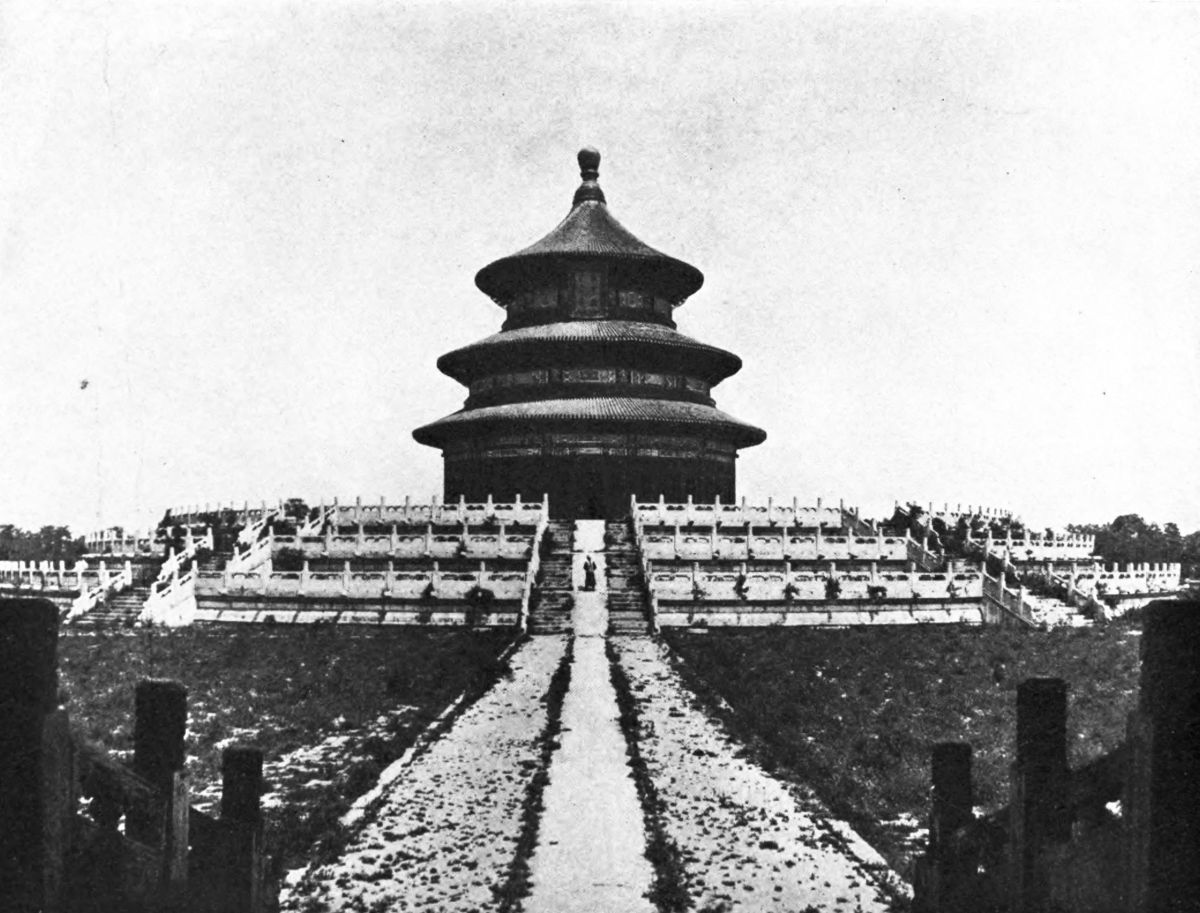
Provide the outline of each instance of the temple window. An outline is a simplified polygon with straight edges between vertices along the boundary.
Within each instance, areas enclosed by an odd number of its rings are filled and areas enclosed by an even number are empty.
[[[620,291],[618,297],[619,308],[627,310],[644,311],[650,308],[649,302],[646,296],[640,292],[628,291]]]
[[[549,310],[558,307],[558,288],[551,286],[546,286],[536,289],[532,294],[532,308],[540,310]]]
[[[590,270],[580,270],[573,273],[573,299],[571,312],[573,316],[588,317],[598,317],[603,316],[603,304],[602,295],[603,277],[601,272]]]
[[[586,368],[578,369],[564,369],[562,373],[563,382],[571,383],[616,383],[616,369]]]

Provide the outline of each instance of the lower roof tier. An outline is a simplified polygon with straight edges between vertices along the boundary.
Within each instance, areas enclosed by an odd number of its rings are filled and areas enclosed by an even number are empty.
[[[537,428],[586,432],[603,428],[617,428],[626,431],[678,429],[728,440],[738,447],[755,446],[765,440],[767,434],[757,427],[744,423],[713,407],[691,402],[656,399],[613,397],[588,397],[541,400],[462,410],[415,430],[412,435],[421,444],[442,448],[452,440],[500,431]]]
[[[441,356],[436,363],[440,371],[465,384],[490,372],[502,369],[521,370],[565,364],[583,364],[593,360],[611,362],[615,356],[624,356],[633,366],[689,371],[715,384],[737,372],[742,361],[732,353],[698,341],[660,324],[621,320],[574,320],[535,325],[501,332]]]

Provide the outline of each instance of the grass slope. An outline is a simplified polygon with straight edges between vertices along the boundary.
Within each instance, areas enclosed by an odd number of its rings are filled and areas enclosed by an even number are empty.
[[[1007,804],[1008,774],[1015,737],[1015,690],[1020,681],[1035,676],[1062,677],[1069,685],[1069,757],[1072,767],[1116,747],[1123,739],[1126,715],[1136,704],[1139,641],[1135,622],[1104,627],[1035,632],[1001,628],[929,627],[832,630],[792,629],[717,631],[701,636],[669,631],[667,640],[684,661],[684,676],[714,712],[722,712],[733,731],[781,773],[811,787],[836,815],[848,821],[906,877],[911,878],[912,852],[898,830],[882,823],[909,815],[924,824],[928,814],[930,745],[940,741],[967,741],[973,746],[976,805],[990,811]],[[720,711],[720,696],[733,711]]]
[[[221,749],[234,740],[261,746],[268,762],[335,733],[362,737],[353,762],[329,774],[328,784],[288,792],[303,799],[267,812],[268,833],[287,867],[300,863],[316,841],[336,839],[337,820],[355,799],[371,787],[384,767],[402,754],[429,722],[461,693],[481,694],[502,671],[499,657],[512,638],[512,633],[374,629],[365,634],[347,628],[149,630],[135,634],[81,634],[59,638],[60,679],[74,728],[85,737],[122,757],[132,750],[134,691],[138,680],[169,677],[188,688],[189,723],[187,736],[188,774],[194,789],[207,782],[219,781]],[[385,733],[366,734],[365,727],[390,710],[393,717]]]

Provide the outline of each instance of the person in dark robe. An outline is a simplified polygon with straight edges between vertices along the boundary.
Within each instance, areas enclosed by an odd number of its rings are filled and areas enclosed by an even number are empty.
[[[584,572],[584,589],[588,591],[593,591],[596,587],[596,564],[590,553],[586,558],[583,566]]]

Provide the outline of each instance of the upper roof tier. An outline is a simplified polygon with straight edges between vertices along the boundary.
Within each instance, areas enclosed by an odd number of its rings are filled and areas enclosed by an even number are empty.
[[[475,280],[477,288],[501,303],[528,286],[556,263],[565,263],[581,259],[615,261],[633,269],[649,288],[678,303],[696,292],[703,283],[703,274],[693,266],[655,250],[637,238],[619,223],[608,211],[604,194],[597,181],[600,153],[588,146],[578,153],[582,183],[575,193],[571,210],[564,220],[544,238],[519,252],[492,262],[477,273]]]

